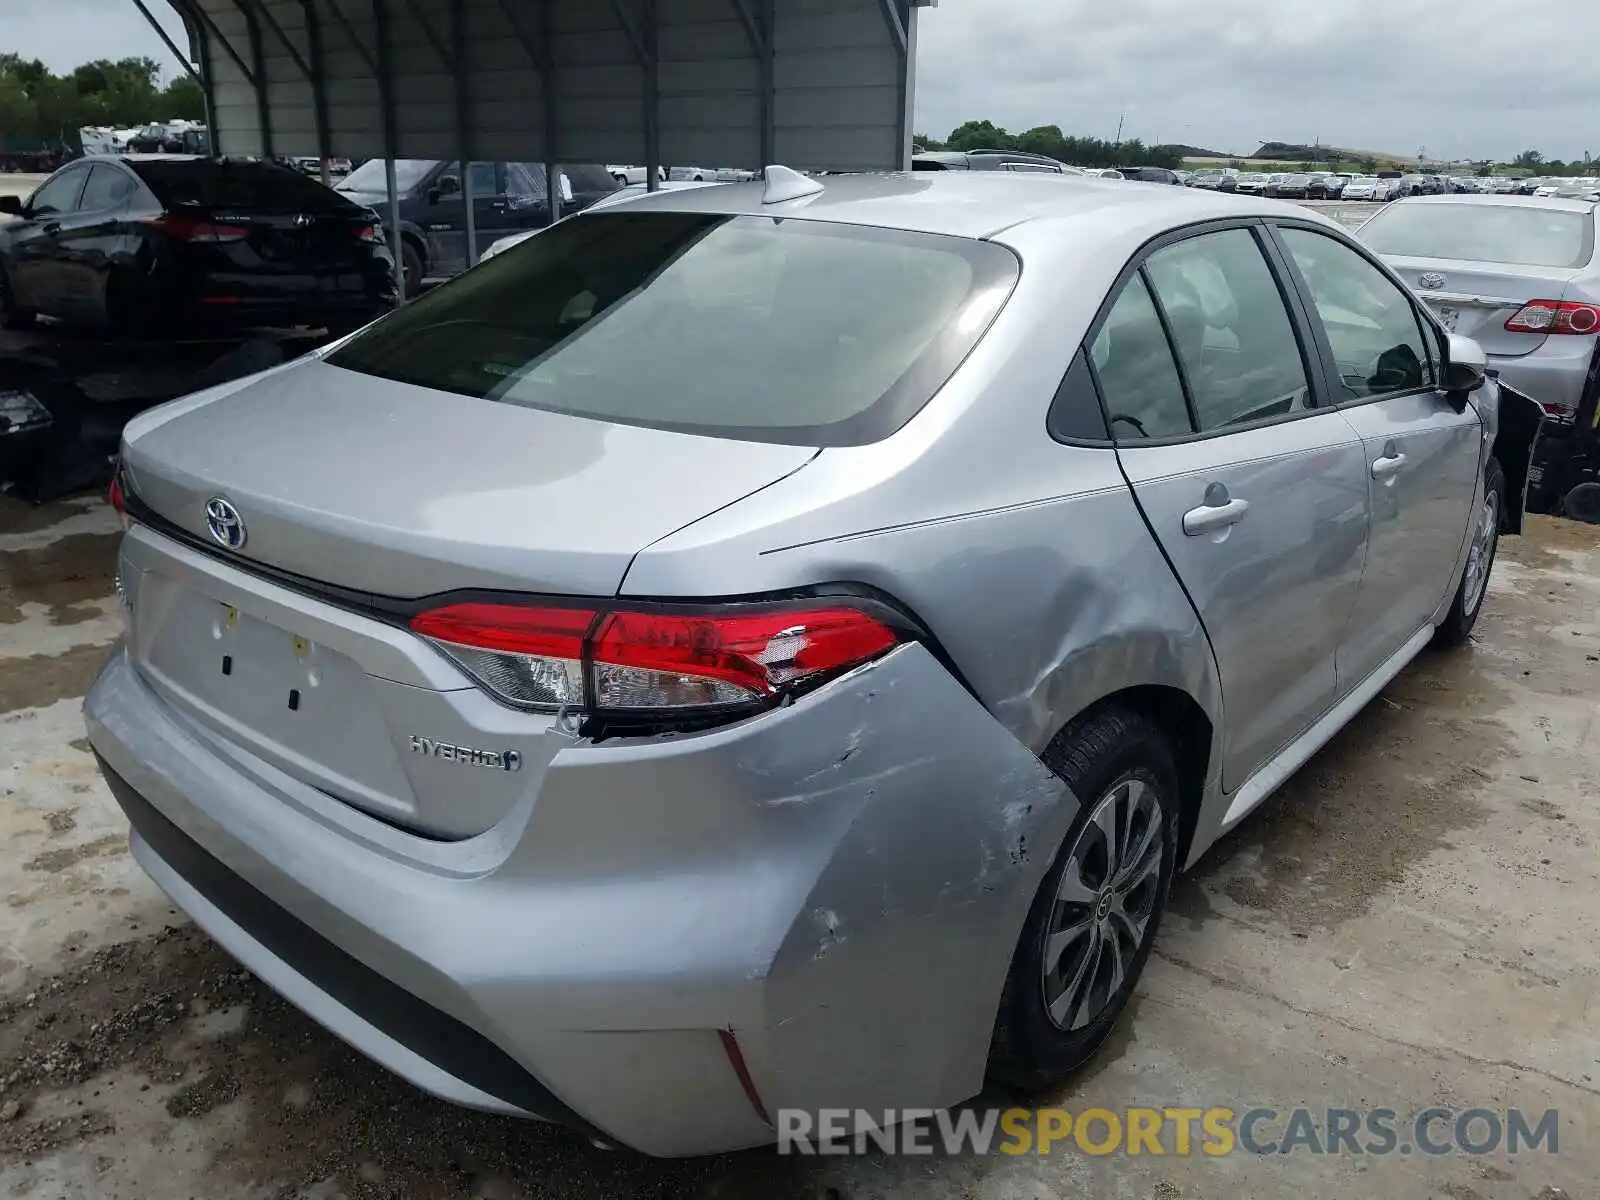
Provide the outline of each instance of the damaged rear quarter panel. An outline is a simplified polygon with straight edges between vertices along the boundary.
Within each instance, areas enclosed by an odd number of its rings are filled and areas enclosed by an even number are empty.
[[[1015,943],[1034,895],[1079,806],[1062,782],[919,647],[909,647],[849,681],[850,695],[831,705],[826,743],[835,751],[817,771],[807,759],[810,749],[779,743],[758,767],[800,780],[804,789],[783,805],[844,805],[851,815],[766,973],[762,1027],[737,1031],[757,1080],[781,1080],[780,1092],[763,1094],[769,1107],[941,1106],[959,1102],[981,1089],[996,1008]]]

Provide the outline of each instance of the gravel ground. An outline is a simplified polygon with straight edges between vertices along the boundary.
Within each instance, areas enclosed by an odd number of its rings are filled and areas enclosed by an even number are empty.
[[[81,738],[80,699],[119,627],[109,589],[117,527],[105,507],[88,500],[30,509],[0,500],[0,1194],[42,1200],[391,1197],[409,1200],[678,1197],[778,1200],[1041,1200],[1048,1197],[1353,1196],[1501,1200],[1591,1196],[1600,1168],[1600,975],[1596,701],[1600,662],[1600,530],[1545,520],[1503,546],[1476,642],[1460,652],[1424,655],[1273,799],[1180,881],[1144,982],[1106,1053],[1056,1100],[1068,1105],[1387,1105],[1407,1113],[1435,1104],[1561,1110],[1561,1154],[1437,1159],[1092,1157],[798,1160],[763,1152],[682,1163],[596,1150],[572,1134],[448,1108],[364,1061],[279,1000],[171,909],[126,856],[124,827]]]

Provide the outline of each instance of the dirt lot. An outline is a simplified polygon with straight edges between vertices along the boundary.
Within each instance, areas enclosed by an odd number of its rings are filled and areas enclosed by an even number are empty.
[[[564,1132],[457,1111],[431,1100],[349,1052],[259,985],[172,911],[126,856],[124,828],[81,739],[80,698],[118,628],[110,586],[116,523],[90,500],[35,510],[0,502],[0,1195],[55,1198],[403,1197],[408,1198],[630,1197],[1035,1200],[1051,1197],[1447,1197],[1451,1200],[1526,1200],[1592,1196],[1600,1171],[1600,855],[1600,731],[1600,530],[1539,520],[1527,538],[1505,541],[1476,645],[1419,660],[1281,792],[1182,881],[1131,1013],[1096,1066],[1057,1099],[1068,1106],[1389,1106],[1407,1115],[1432,1105],[1561,1110],[1560,1153],[1485,1157],[1087,1157],[1070,1150],[1048,1158],[791,1160],[764,1152],[697,1162],[655,1162],[597,1149]]]

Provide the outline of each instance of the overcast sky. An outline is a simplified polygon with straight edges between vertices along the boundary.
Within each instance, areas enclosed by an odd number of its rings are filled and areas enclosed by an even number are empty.
[[[1514,4],[1499,0],[985,0],[944,0],[921,14],[916,129],[940,138],[963,120],[988,118],[1013,131],[1053,122],[1069,133],[1113,137],[1125,112],[1124,135],[1246,153],[1263,140],[1322,143],[1399,154],[1507,158],[1529,147],[1566,160],[1600,152],[1600,75],[1593,52],[1600,39],[1600,8],[1580,3]],[[0,0],[0,48],[42,58],[58,72],[93,58],[148,54],[175,71],[177,66],[129,0]],[[164,0],[148,0],[181,46],[186,45],[180,24]]]

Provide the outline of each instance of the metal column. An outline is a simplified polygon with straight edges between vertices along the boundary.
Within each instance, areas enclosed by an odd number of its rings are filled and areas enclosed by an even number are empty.
[[[398,156],[398,116],[394,88],[392,27],[386,0],[371,0],[377,44],[376,74],[382,112],[383,136],[394,273],[398,283],[402,302],[406,299],[403,244],[401,229],[400,204],[396,179],[395,162]]]

